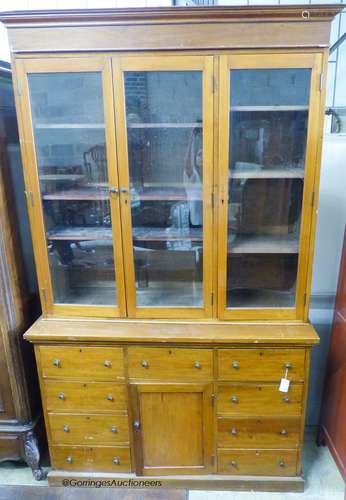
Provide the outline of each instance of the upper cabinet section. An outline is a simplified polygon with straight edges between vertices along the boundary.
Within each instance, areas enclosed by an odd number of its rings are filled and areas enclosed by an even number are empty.
[[[312,119],[315,114],[314,106],[319,95],[314,69],[319,57],[307,56],[259,56],[255,58],[251,56],[236,56],[224,57],[221,64],[222,84],[220,95],[220,106],[223,115],[220,124],[221,176],[221,206],[220,257],[219,270],[221,315],[228,317],[255,317],[259,314],[263,317],[287,316],[294,319],[301,304],[301,291],[305,289],[307,267],[305,256],[309,249],[308,240],[311,202],[303,205],[303,199],[309,199],[314,180],[314,168],[315,148]]]

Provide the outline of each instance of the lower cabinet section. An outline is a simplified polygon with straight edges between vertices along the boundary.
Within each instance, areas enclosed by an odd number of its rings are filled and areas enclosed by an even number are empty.
[[[220,474],[237,475],[252,475],[275,476],[292,476],[296,475],[297,463],[297,450],[265,450],[261,449],[257,450],[252,449],[244,450],[240,450],[218,449],[218,471]]]
[[[121,447],[99,446],[95,447],[67,446],[51,446],[50,451],[52,461],[54,468],[75,471],[94,471],[115,472],[130,472],[131,468],[130,451],[129,447]]]

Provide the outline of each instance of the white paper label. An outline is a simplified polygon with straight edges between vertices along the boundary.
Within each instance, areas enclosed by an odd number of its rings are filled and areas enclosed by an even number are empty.
[[[284,392],[288,392],[290,384],[290,380],[289,380],[286,378],[282,378],[280,383],[279,390],[279,391]]]

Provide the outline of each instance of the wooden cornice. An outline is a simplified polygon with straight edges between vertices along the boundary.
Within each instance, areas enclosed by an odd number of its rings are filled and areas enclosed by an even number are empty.
[[[295,21],[307,22],[324,20],[329,21],[344,8],[342,4],[323,4],[321,5],[257,6],[227,7],[176,7],[142,8],[98,9],[45,10],[33,10],[4,12],[0,14],[0,20],[8,27],[16,26],[37,25],[70,25],[99,24],[163,24],[200,23],[261,22],[280,21],[284,22]]]

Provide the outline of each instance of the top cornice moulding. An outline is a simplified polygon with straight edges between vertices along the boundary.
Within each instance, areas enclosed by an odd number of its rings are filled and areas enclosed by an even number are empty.
[[[159,24],[176,23],[205,23],[212,22],[217,23],[246,21],[250,22],[263,21],[300,21],[304,22],[325,20],[329,21],[343,9],[344,4],[324,4],[308,5],[297,5],[222,7],[175,7],[141,8],[97,9],[40,10],[10,11],[0,13],[0,20],[7,26],[69,24],[73,25],[86,23],[119,24],[155,23]]]

